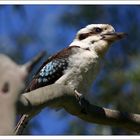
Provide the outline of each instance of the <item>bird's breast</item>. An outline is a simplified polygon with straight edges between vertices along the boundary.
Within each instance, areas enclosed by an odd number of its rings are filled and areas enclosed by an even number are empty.
[[[91,85],[97,74],[98,70],[98,57],[95,53],[93,56],[93,53],[89,51],[82,51],[80,52],[75,54],[69,57],[69,59],[68,68],[64,71],[64,75],[58,80],[57,79],[56,83],[61,83],[67,85],[68,85],[74,89],[79,90],[77,91],[83,93],[87,92],[87,90]]]

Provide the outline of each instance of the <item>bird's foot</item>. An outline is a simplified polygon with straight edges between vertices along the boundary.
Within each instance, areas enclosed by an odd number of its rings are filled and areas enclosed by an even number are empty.
[[[88,104],[87,100],[84,98],[83,94],[79,93],[76,89],[75,91],[75,95],[78,100],[80,105],[82,109],[81,112],[85,114],[87,114],[87,110]]]

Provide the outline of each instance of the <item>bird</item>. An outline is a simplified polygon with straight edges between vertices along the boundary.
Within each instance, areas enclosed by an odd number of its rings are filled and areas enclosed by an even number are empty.
[[[113,43],[125,37],[127,33],[121,32],[116,32],[113,26],[109,24],[90,24],[79,30],[76,35],[74,39],[68,47],[63,49],[47,59],[38,70],[34,76],[28,87],[27,87],[25,91],[28,92],[42,87],[45,86],[56,83],[60,84],[67,85],[73,89],[78,97],[85,97],[88,95],[88,91],[91,86],[93,82],[96,78],[101,68],[100,62],[102,61],[107,51]],[[28,115],[24,114],[21,120],[23,120],[18,123],[16,130],[20,126],[24,119],[28,120]]]

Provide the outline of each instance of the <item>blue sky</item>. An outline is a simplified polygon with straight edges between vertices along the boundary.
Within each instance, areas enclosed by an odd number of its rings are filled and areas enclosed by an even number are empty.
[[[85,27],[84,17],[80,24],[76,26],[79,28],[75,28],[69,25],[62,24],[61,19],[64,14],[68,11],[71,13],[79,13],[78,9],[76,9],[74,5],[58,5],[60,6],[54,5],[46,5],[42,6],[34,5],[35,6],[30,5],[26,5],[21,13],[19,11],[13,10],[11,6],[7,6],[1,7],[0,12],[0,41],[1,45],[0,48],[1,53],[5,53],[12,57],[16,57],[15,55],[19,54],[23,58],[16,62],[23,63],[29,60],[38,53],[42,50],[46,50],[49,56],[63,48],[69,45],[73,39],[77,30],[81,28],[81,24]],[[69,114],[62,111],[55,111],[51,109],[44,109],[41,113],[32,119],[31,124],[37,124],[31,131],[33,135],[55,135],[68,134],[64,132],[66,132],[68,128],[70,122],[77,119],[77,118]],[[105,17],[101,19],[96,20],[95,23],[101,22],[104,23],[108,23],[113,24],[118,31],[128,31],[129,27],[131,27],[131,18],[132,20],[135,13],[137,16],[136,22],[140,22],[140,8],[136,6],[133,7],[129,6],[109,6],[105,6],[107,12]],[[106,57],[109,61],[111,56],[112,59],[117,53],[119,57],[123,57],[122,56],[123,51],[119,43],[113,46],[118,46],[111,49]],[[116,22],[113,21],[111,15],[110,11],[113,7],[117,12],[116,18]],[[24,37],[20,40],[25,42],[25,44],[17,44],[17,40],[20,36]],[[94,129],[94,125],[89,124],[85,127]],[[85,134],[91,134],[94,132],[90,131]],[[98,90],[95,85],[94,89]],[[27,35],[30,38],[26,38]],[[94,8],[93,11],[94,14]]]

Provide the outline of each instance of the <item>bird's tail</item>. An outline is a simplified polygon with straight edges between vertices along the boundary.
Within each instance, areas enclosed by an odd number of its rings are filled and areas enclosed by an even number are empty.
[[[24,116],[23,114],[18,123],[19,124],[17,124],[15,129],[14,132],[15,135],[21,135],[24,129],[28,123],[29,119],[29,115],[28,114],[24,114]]]

